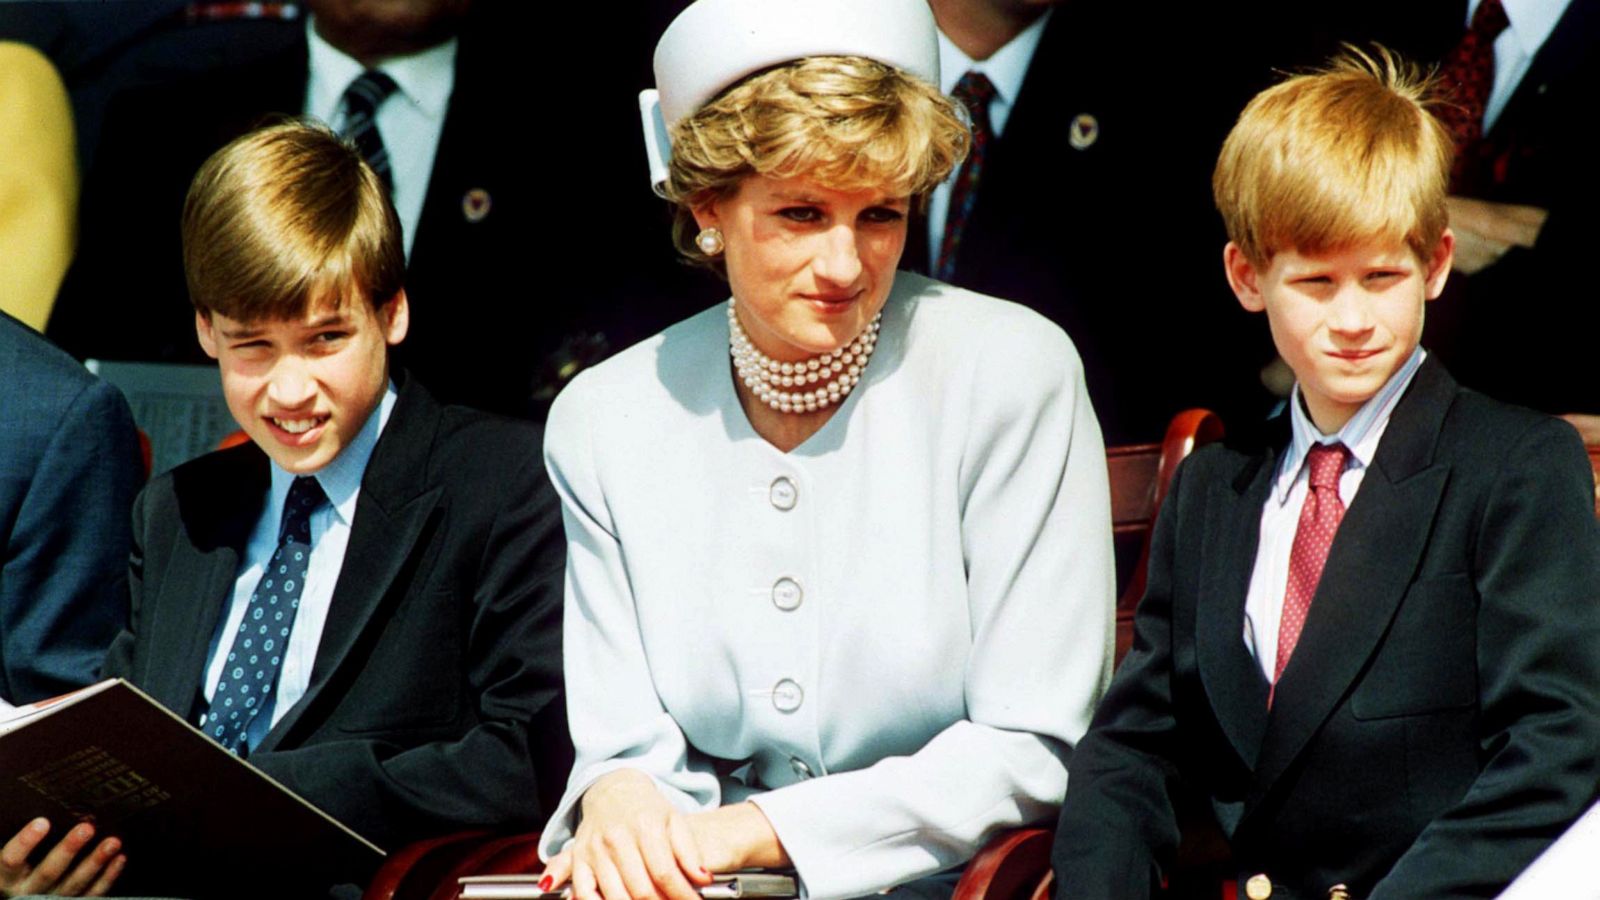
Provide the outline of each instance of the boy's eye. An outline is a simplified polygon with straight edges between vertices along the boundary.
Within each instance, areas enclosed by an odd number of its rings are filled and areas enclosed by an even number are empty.
[[[795,222],[802,223],[813,223],[821,220],[821,211],[813,207],[786,207],[779,211],[778,215]]]
[[[1393,281],[1403,277],[1403,273],[1392,271],[1380,271],[1367,274],[1366,279],[1369,283],[1384,283]]]
[[[316,334],[313,340],[318,343],[333,343],[342,340],[348,336],[348,333],[343,331],[324,331]]]

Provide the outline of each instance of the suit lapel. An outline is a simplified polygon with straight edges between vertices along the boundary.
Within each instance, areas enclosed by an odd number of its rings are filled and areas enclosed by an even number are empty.
[[[1207,498],[1200,577],[1201,590],[1197,602],[1197,663],[1205,690],[1220,724],[1245,766],[1254,768],[1266,725],[1267,684],[1243,640],[1244,605],[1258,542],[1262,506],[1271,487],[1279,451],[1275,450],[1249,459],[1231,483],[1213,483]]]
[[[147,607],[160,613],[150,622],[150,645],[161,664],[152,666],[143,678],[149,694],[164,705],[192,721],[209,657],[210,642],[233,590],[245,546],[263,507],[270,481],[267,458],[252,444],[216,455],[208,466],[180,468],[173,476],[184,539],[175,541],[166,571],[162,573],[158,597],[145,599]]]
[[[400,395],[364,473],[351,533],[305,696],[265,737],[259,749],[266,752],[284,744],[347,663],[361,659],[353,650],[403,572],[415,567],[415,554],[442,491],[428,461],[442,410],[415,380],[401,378]]]
[[[1417,570],[1448,475],[1448,465],[1432,463],[1442,421],[1457,391],[1454,381],[1431,357],[1424,363],[1394,412],[1365,478],[1336,535],[1303,632],[1279,683],[1259,761],[1255,801],[1270,789],[1345,696],[1379,644]]]

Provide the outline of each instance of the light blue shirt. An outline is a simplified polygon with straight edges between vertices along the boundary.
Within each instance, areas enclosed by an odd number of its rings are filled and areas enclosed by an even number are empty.
[[[386,59],[377,67],[396,81],[398,90],[378,108],[375,121],[390,160],[393,187],[392,200],[402,226],[405,251],[408,259],[424,202],[453,87],[458,41],[451,39],[436,46],[411,55]],[[340,107],[344,91],[365,69],[362,63],[330,45],[315,32],[314,18],[307,18],[309,69],[303,112],[337,129],[342,127],[346,111]]]
[[[282,667],[270,722],[262,729],[259,722],[250,729],[254,738],[277,724],[305,693],[347,547],[364,471],[398,396],[391,381],[376,410],[344,451],[314,475],[330,501],[310,516],[312,556]],[[231,637],[242,623],[252,595],[276,549],[283,511],[294,477],[275,463],[271,463],[271,483],[261,514],[248,539],[222,628],[215,639],[204,685],[204,697],[209,704],[222,674]]]

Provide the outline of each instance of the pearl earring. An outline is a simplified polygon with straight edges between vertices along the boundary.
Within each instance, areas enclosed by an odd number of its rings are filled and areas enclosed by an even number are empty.
[[[708,257],[714,257],[722,253],[724,249],[724,239],[719,228],[713,226],[702,229],[696,236],[695,243],[699,250]]]

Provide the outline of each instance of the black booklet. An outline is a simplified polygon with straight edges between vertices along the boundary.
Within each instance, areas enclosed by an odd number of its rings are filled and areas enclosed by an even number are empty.
[[[43,703],[0,711],[0,844],[39,815],[50,819],[52,832],[37,852],[41,856],[77,821],[93,822],[98,837],[120,837],[128,863],[113,893],[143,893],[193,898],[286,897],[317,896],[319,888],[338,883],[366,883],[385,856],[379,848],[222,747],[126,681],[116,678]]]

